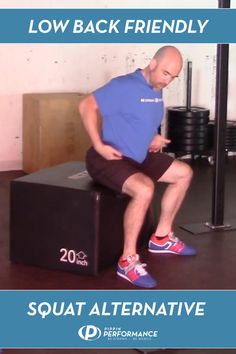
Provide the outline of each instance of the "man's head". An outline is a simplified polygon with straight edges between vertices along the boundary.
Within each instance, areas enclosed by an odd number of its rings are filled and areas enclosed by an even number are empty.
[[[172,80],[178,76],[182,68],[183,62],[182,56],[180,52],[176,47],[172,46],[164,46],[158,50],[154,56],[151,60],[149,65],[143,70],[144,75],[150,84],[155,90],[160,90],[167,86]]]

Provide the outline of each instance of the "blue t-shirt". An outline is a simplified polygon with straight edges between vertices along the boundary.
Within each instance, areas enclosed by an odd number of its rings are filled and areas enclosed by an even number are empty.
[[[102,127],[102,141],[106,144],[111,145],[120,151],[123,155],[131,158],[141,163],[145,158],[147,154],[149,146],[153,138],[157,134],[163,115],[163,106],[162,91],[155,91],[151,85],[145,79],[140,69],[133,73],[117,77],[113,79],[105,85],[93,92],[101,114],[103,122]]]

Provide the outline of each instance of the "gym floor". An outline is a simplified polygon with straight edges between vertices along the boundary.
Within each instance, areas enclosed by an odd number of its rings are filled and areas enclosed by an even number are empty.
[[[206,233],[195,235],[184,230],[180,227],[187,224],[196,224],[203,225],[205,221],[211,221],[213,168],[205,157],[189,162],[194,170],[194,177],[191,187],[183,205],[176,219],[175,232],[181,239],[197,248],[198,256],[182,258],[172,255],[160,255],[150,254],[144,246],[140,251],[142,261],[148,264],[149,271],[158,281],[158,289],[236,289],[236,230],[218,231],[213,231],[206,229]],[[85,276],[18,264],[11,264],[9,260],[9,189],[11,180],[23,175],[22,171],[0,172],[0,289],[136,289],[135,287],[115,275],[115,265],[103,271],[97,276]],[[236,157],[227,157],[225,172],[225,222],[232,221],[236,222],[236,190],[235,185]],[[31,349],[25,350],[21,349],[7,349],[6,354],[16,353],[23,354],[51,354],[58,353],[63,354],[85,353],[103,354],[108,353],[121,354],[134,354],[139,352],[133,349],[108,350],[94,349],[87,350],[77,349]],[[236,349],[228,350],[214,350],[210,349],[188,350],[181,349],[171,350],[156,350],[155,353],[179,354],[220,353],[236,352]],[[165,184],[158,184],[156,197],[159,201],[165,188]]]

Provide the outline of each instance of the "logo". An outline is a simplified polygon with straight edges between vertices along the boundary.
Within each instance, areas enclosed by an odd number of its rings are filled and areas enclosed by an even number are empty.
[[[88,256],[83,252],[85,251],[81,251],[77,253],[76,256],[77,260],[83,260]]]
[[[88,267],[88,261],[86,260],[87,256],[85,252],[81,250],[81,251],[78,252],[74,250],[69,250],[65,248],[61,248],[60,251],[61,254],[62,252],[62,256],[60,257],[60,261],[63,262],[67,263],[74,264],[84,267]]]
[[[104,328],[103,337],[108,339],[106,340],[123,340],[121,341],[128,340],[151,340],[158,337],[158,330],[144,330],[146,331],[140,330],[125,330],[119,327],[106,327]]]
[[[144,341],[150,341],[157,338],[159,334],[159,330],[126,330],[119,327],[105,327],[102,329],[94,325],[84,325],[78,329],[78,334],[80,338],[86,341],[94,341],[100,338],[104,339],[108,341],[130,341],[128,340],[137,341],[141,340]]]
[[[145,103],[158,103],[163,101],[163,98],[159,98],[157,97],[155,98],[142,98],[141,97],[140,102]]]
[[[93,325],[85,325],[78,330],[78,334],[80,337],[81,338],[86,341],[94,341],[100,338],[102,333],[101,334],[101,330],[97,327]]]
[[[67,177],[70,179],[77,180],[77,179],[81,179],[89,177],[89,175],[87,171],[88,170],[84,170],[81,172],[79,172],[73,175]]]

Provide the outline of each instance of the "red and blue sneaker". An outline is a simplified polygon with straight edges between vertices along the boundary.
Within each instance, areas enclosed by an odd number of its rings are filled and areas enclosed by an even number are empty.
[[[173,232],[170,232],[169,234],[163,237],[158,237],[154,234],[152,234],[150,239],[149,241],[148,248],[149,252],[156,253],[169,253],[184,256],[192,256],[197,254],[196,250],[191,246],[186,245],[185,243],[181,241],[175,236]]]
[[[127,280],[133,284],[140,287],[147,288],[153,288],[157,286],[157,283],[155,279],[144,269],[146,265],[146,264],[140,262],[139,259],[139,255],[135,255],[129,256],[125,259],[120,259],[118,263],[117,270],[117,274],[121,277]]]

